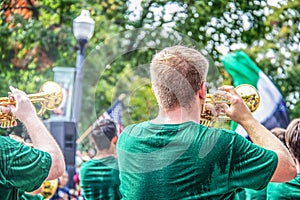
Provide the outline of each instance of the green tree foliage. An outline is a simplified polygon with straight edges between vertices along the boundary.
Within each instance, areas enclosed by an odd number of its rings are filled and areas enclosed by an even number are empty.
[[[122,30],[118,24],[122,15],[123,3],[114,1],[107,1],[106,5],[104,1],[95,1],[93,5],[86,4],[86,1],[52,1],[54,0],[39,1],[35,0],[21,1],[6,0],[1,2],[0,30],[1,36],[1,46],[0,50],[1,56],[0,69],[1,73],[0,96],[7,96],[8,86],[12,85],[29,93],[34,93],[38,92],[39,88],[45,81],[53,79],[53,75],[52,68],[57,66],[74,67],[76,59],[76,41],[72,32],[72,27],[73,19],[80,14],[82,9],[87,9],[91,10],[91,15],[96,21],[95,34],[90,42],[92,45],[87,47],[87,51],[93,48],[105,38],[111,32],[117,32]],[[120,13],[119,16],[111,17],[113,12]]]
[[[299,22],[300,18],[300,1],[289,1],[284,3],[279,7],[273,7],[271,13],[267,17],[265,21],[266,27],[268,27],[268,31],[263,38],[258,38],[247,50],[252,57],[265,73],[269,75],[269,76],[282,93],[289,109],[290,117],[293,118],[299,117],[299,93],[300,81],[299,77],[300,61],[299,53],[300,29],[299,30],[300,24]]]

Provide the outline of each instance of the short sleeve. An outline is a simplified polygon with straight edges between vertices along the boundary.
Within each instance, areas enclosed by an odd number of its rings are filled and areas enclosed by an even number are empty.
[[[26,146],[17,142],[12,141],[10,145],[15,148],[8,148],[6,151],[9,153],[7,158],[8,164],[6,176],[6,183],[11,186],[29,192],[34,190],[38,188],[43,182],[47,177],[51,167],[52,161],[50,154],[46,152]]]
[[[265,188],[269,182],[277,166],[278,158],[276,153],[258,146],[245,139],[241,136],[237,135],[234,142],[232,159],[230,175],[230,183],[232,187],[236,187],[247,188],[258,190]]]

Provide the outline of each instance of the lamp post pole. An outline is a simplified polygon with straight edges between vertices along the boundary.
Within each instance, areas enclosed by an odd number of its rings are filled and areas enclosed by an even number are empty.
[[[76,73],[75,86],[73,102],[73,114],[72,116],[73,120],[76,124],[78,123],[80,119],[80,115],[82,99],[82,82],[84,74],[83,73],[83,67],[85,56],[85,46],[89,40],[92,36],[94,31],[94,21],[90,16],[90,14],[88,10],[83,10],[80,15],[81,16],[76,17],[73,22],[73,32],[76,39],[78,43],[79,48],[77,52],[76,63]]]
[[[78,123],[80,119],[80,115],[82,98],[82,83],[84,75],[83,72],[84,63],[85,55],[85,47],[87,43],[92,36],[94,32],[94,20],[90,16],[89,10],[82,10],[80,15],[74,19],[73,24],[73,32],[76,39],[78,43],[78,48],[76,60],[76,64],[75,75],[76,77],[74,85],[74,92],[72,108],[72,122],[74,126],[78,126]],[[70,163],[66,162],[66,167],[69,174],[69,187],[72,188],[73,186],[73,177],[75,174],[75,163]],[[75,149],[76,151],[76,144],[75,142],[73,147],[72,145],[72,152],[74,152],[74,162],[76,162]],[[77,129],[75,128],[72,136],[76,137],[77,133]],[[66,149],[67,147],[63,148]]]
[[[86,41],[83,42],[82,40],[81,45],[79,41],[79,48],[77,51],[76,64],[76,68],[75,73],[76,73],[74,97],[73,106],[73,121],[77,123],[78,123],[79,119],[80,119],[80,115],[82,96],[82,89],[83,71],[83,65],[85,57],[85,51],[84,53],[85,47],[85,43],[86,45],[87,41]]]

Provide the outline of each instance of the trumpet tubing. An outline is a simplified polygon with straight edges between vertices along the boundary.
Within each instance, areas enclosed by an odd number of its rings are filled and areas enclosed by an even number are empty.
[[[59,84],[56,83],[51,81],[46,81],[42,86],[39,91],[39,93],[27,95],[31,102],[34,103],[40,103],[42,108],[38,111],[37,115],[41,115],[47,110],[53,110],[57,108],[63,100],[63,96],[62,89]],[[0,127],[5,128],[15,126],[16,121],[16,117],[11,113],[4,113],[0,112]],[[0,106],[4,106],[5,107],[9,105],[14,105],[17,103],[16,102],[13,98],[9,97],[1,97],[0,100]]]
[[[58,179],[53,179],[55,180],[45,180],[42,184],[42,191],[41,193],[44,199],[47,200],[51,198],[55,193],[58,187]]]
[[[238,86],[235,89],[237,92],[241,97],[250,110],[252,112],[256,111],[259,106],[260,102],[260,96],[256,88],[248,84],[242,84]],[[223,121],[230,120],[225,114],[226,113],[221,113],[218,117],[214,116],[210,110],[204,108],[201,114],[200,124],[211,127],[215,121],[219,120]],[[221,103],[225,103],[229,105],[232,104],[227,100],[224,95],[225,92],[219,91],[215,92],[217,93],[211,94],[207,94],[207,96],[205,100],[205,105],[208,104],[216,105]]]

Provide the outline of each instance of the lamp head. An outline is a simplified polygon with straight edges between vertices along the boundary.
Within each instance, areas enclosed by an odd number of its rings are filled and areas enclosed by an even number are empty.
[[[94,27],[95,23],[93,19],[90,16],[90,14],[88,10],[82,10],[80,16],[76,17],[73,22],[73,31],[74,35],[77,40],[77,41],[84,40],[87,42],[92,36],[94,32]]]

